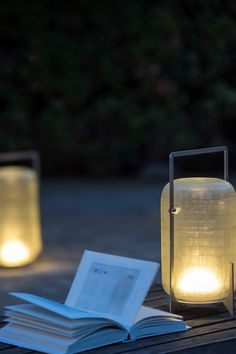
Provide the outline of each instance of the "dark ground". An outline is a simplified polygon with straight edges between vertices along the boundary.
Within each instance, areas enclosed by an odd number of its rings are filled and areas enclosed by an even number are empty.
[[[64,301],[83,252],[86,249],[126,256],[156,261],[160,261],[160,225],[159,214],[160,192],[165,183],[151,181],[123,180],[91,181],[75,180],[49,180],[43,181],[41,189],[42,227],[44,246],[43,252],[35,263],[22,268],[10,269],[0,269],[0,306],[16,302],[8,295],[8,291],[15,291],[30,292],[57,300]],[[157,281],[161,281],[159,276]]]

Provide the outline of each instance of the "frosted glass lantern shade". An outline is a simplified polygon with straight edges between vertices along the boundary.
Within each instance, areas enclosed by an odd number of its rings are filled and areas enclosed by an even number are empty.
[[[174,256],[172,278],[172,287],[175,297],[179,302],[201,304],[219,302],[225,299],[229,295],[230,281],[231,242],[235,221],[234,209],[235,197],[235,192],[233,186],[225,180],[213,178],[196,178],[182,178],[174,181],[174,203],[176,210],[174,217]],[[161,200],[161,231],[162,261],[162,281],[165,291],[170,295],[170,237],[169,214],[169,183],[163,189]]]
[[[33,261],[39,254],[42,248],[40,222],[39,209],[38,182],[38,178],[36,173],[32,168],[13,166],[9,167],[4,167],[0,168],[0,265],[7,267],[15,267],[24,265]]]

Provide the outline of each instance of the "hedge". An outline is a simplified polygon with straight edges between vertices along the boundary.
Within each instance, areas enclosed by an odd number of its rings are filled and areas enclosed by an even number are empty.
[[[234,137],[236,109],[236,49],[235,2],[228,0],[171,1],[165,0],[83,1],[8,1],[2,0],[0,6],[0,19],[1,23],[0,40],[1,63],[0,68],[0,114],[1,119],[0,140],[0,151],[10,151],[20,149],[36,149],[40,151],[43,161],[43,168],[46,173],[88,173],[99,174],[132,173],[141,169],[146,164],[164,160],[171,150],[227,144],[236,158],[236,141]]]

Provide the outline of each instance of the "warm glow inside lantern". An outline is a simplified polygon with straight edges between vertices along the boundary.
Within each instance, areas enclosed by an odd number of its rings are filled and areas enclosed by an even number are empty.
[[[174,181],[174,202],[175,206],[174,223],[174,233],[173,266],[171,278],[172,287],[176,300],[180,302],[187,303],[201,304],[219,302],[224,300],[228,295],[230,287],[230,274],[229,267],[231,260],[230,256],[232,235],[235,216],[234,213],[235,191],[231,184],[224,180],[213,178],[192,177],[194,178],[182,178]],[[161,210],[162,262],[162,276],[163,286],[166,292],[170,294],[170,244],[169,183],[163,189],[161,200]]]
[[[1,167],[0,170],[0,265],[7,267],[15,267],[24,265],[33,261],[39,254],[42,248],[40,224],[38,187],[38,176],[34,169],[26,167],[14,166],[9,167]]]

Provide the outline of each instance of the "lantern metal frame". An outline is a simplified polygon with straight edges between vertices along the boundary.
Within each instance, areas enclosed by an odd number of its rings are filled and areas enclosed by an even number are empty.
[[[174,268],[174,217],[177,210],[174,205],[174,159],[178,157],[183,157],[199,155],[214,153],[223,152],[224,154],[224,180],[228,181],[228,151],[227,147],[223,146],[218,146],[220,147],[215,147],[199,149],[179,151],[174,152],[170,153],[169,158],[169,210],[170,230],[169,228],[170,236],[170,280],[170,285],[169,306],[170,312],[174,312],[182,310],[185,304],[179,302],[176,298],[174,293],[172,277],[173,272]],[[229,275],[230,279],[229,286],[229,293],[227,297],[223,300],[223,304],[228,311],[231,317],[234,313],[234,307],[233,309],[234,301],[234,264],[229,262]]]

